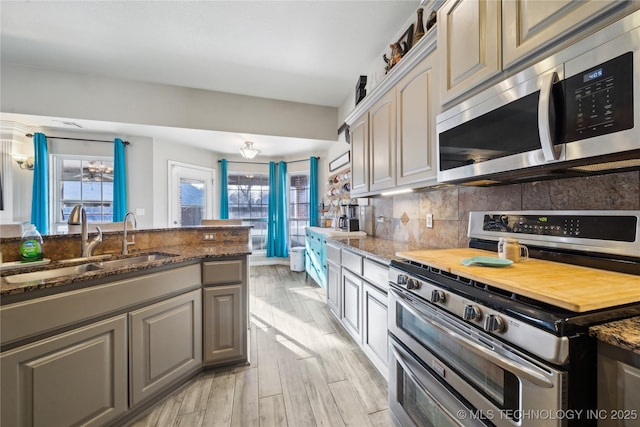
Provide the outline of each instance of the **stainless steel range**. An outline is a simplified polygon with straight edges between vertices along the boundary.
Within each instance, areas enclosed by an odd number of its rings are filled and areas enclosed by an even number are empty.
[[[390,273],[389,311],[390,353],[389,392],[391,414],[398,426],[470,426],[474,425],[527,426],[596,425],[592,410],[596,410],[596,348],[594,340],[588,336],[588,326],[640,314],[640,301],[579,312],[566,309],[479,280],[477,275],[467,276],[412,259],[392,262]],[[516,212],[471,212],[469,223],[470,248],[490,250],[497,256],[497,242],[504,237],[516,238],[528,247],[531,258],[597,268],[618,273],[621,280],[628,280],[632,287],[640,284],[640,211],[520,211]]]

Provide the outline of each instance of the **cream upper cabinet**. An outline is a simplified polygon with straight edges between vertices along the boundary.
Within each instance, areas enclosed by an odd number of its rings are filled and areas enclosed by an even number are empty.
[[[501,5],[499,1],[493,0],[449,0],[437,11],[437,33],[441,67],[441,98],[442,104],[446,104],[501,71],[501,24],[500,20],[501,12]]]
[[[395,161],[396,139],[396,106],[395,89],[392,89],[380,98],[369,110],[369,148],[370,170],[370,190],[374,191],[387,189],[395,187]]]
[[[436,140],[435,119],[439,110],[438,70],[439,71],[437,50],[425,58],[396,85],[397,127],[396,182],[398,186],[423,183],[436,178]]]
[[[369,192],[369,125],[368,112],[365,112],[362,116],[355,120],[350,127],[351,141],[351,196],[363,194]]]
[[[573,31],[591,24],[605,13],[625,5],[626,1],[576,0],[571,1],[563,0],[502,0],[503,56],[503,65],[505,69],[519,62],[536,53],[544,50]]]

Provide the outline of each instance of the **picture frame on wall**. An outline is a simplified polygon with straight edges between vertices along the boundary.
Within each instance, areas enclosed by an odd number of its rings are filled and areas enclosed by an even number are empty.
[[[329,165],[329,171],[332,172],[336,170],[349,163],[350,161],[350,151],[346,152],[330,162]]]

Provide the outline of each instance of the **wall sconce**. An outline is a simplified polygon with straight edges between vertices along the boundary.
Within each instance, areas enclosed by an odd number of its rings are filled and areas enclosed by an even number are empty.
[[[246,159],[252,159],[258,155],[259,153],[260,155],[260,150],[254,148],[253,146],[253,142],[249,141],[245,141],[245,146],[240,149],[242,156]]]
[[[27,170],[33,170],[34,168],[34,157],[25,154],[11,153],[11,157],[16,161],[20,168],[20,169]]]

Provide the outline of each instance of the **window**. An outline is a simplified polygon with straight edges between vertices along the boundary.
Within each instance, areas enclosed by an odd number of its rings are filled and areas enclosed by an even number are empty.
[[[52,206],[53,212],[52,218],[55,223],[53,229],[60,231],[65,230],[68,217],[75,205],[82,204],[85,208],[88,222],[113,222],[113,171],[114,163],[112,157],[78,156],[57,155],[53,157],[53,202]]]
[[[228,177],[228,195],[229,219],[241,219],[245,223],[253,226],[251,232],[252,246],[254,251],[262,251],[266,250],[267,227],[269,194],[269,179],[268,174],[248,173],[235,173],[229,172]]]
[[[310,196],[309,177],[308,172],[301,174],[291,174],[289,177],[289,242],[290,248],[301,246],[305,246],[305,227],[309,226],[310,206]]]

